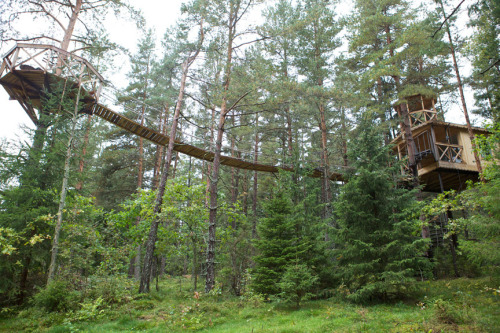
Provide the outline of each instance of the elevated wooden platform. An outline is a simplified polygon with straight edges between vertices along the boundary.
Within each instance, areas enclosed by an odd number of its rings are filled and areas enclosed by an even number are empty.
[[[465,189],[468,180],[479,181],[479,174],[472,150],[472,146],[466,126],[442,121],[438,121],[435,116],[431,120],[423,121],[411,128],[414,141],[419,178],[424,191],[433,192],[438,192],[452,190],[460,191]],[[394,150],[401,160],[407,158],[407,143],[403,135],[400,135],[393,140]],[[476,135],[481,134],[489,134],[488,130],[482,128],[474,127],[473,131]],[[404,166],[401,170],[403,174],[409,174],[409,171]],[[422,112],[428,112],[424,108]],[[418,110],[413,112],[418,114]]]
[[[11,99],[19,102],[32,121],[36,124],[38,119],[36,110],[40,110],[44,95],[54,90],[56,86],[69,85],[76,87],[78,82],[82,85],[83,95],[83,103],[82,113],[94,114],[107,121],[127,131],[150,141],[158,145],[166,146],[169,142],[169,137],[136,122],[98,103],[101,86],[95,83],[104,84],[104,80],[87,61],[50,45],[19,44],[4,57],[0,73],[0,83],[8,93]],[[274,173],[282,169],[291,172],[290,168],[250,162],[230,156],[221,156],[221,165],[243,169]],[[174,150],[201,160],[212,162],[214,158],[214,153],[177,140],[174,145]],[[64,68],[54,67],[56,63],[54,57],[59,57],[64,56]],[[330,179],[336,181],[343,181],[342,173],[331,173]],[[322,177],[323,174],[319,168],[310,173],[312,177]],[[24,58],[20,57],[21,52],[27,53]],[[46,55],[44,60],[37,59],[42,55]]]

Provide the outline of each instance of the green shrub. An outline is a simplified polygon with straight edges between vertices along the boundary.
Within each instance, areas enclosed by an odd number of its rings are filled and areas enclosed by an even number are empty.
[[[86,321],[100,318],[103,314],[105,305],[104,306],[104,301],[102,297],[99,297],[95,300],[89,300],[80,304],[81,308],[75,313],[75,320],[80,321]]]
[[[285,272],[278,285],[279,285],[281,292],[279,295],[285,300],[296,303],[297,308],[299,308],[301,300],[310,298],[313,287],[317,284],[318,280],[317,276],[313,275],[312,270],[304,264],[295,264],[287,267]]]
[[[434,303],[435,316],[438,321],[447,324],[459,325],[462,324],[469,324],[473,322],[475,317],[474,314],[474,310],[472,306],[466,302],[462,302],[458,299],[456,302],[443,300],[444,299],[436,299]]]
[[[32,301],[33,305],[48,312],[56,312],[54,311],[63,312],[78,308],[77,307],[80,298],[80,292],[72,291],[68,282],[60,280],[51,283],[34,295]]]
[[[265,302],[265,298],[264,295],[252,291],[248,291],[244,293],[243,293],[239,299],[239,306],[241,307],[250,306],[254,308],[259,308],[263,306]]]
[[[94,299],[101,297],[103,299],[104,303],[109,305],[118,304],[129,302],[132,298],[133,288],[133,282],[123,277],[110,277],[92,276],[89,280],[89,286],[88,297]]]

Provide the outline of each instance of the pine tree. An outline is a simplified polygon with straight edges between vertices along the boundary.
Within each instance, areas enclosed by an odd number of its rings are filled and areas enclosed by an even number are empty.
[[[342,189],[336,207],[338,228],[335,232],[335,240],[338,247],[336,254],[339,266],[338,277],[349,291],[348,298],[354,301],[366,301],[378,298],[385,299],[405,293],[410,283],[419,275],[428,271],[429,262],[422,257],[427,245],[427,241],[418,237],[420,224],[417,215],[415,218],[416,200],[413,192],[398,186],[398,165],[391,160],[387,151],[388,147],[383,146],[383,136],[376,130],[373,120],[362,120],[358,128],[357,139],[352,141],[350,149],[350,158],[354,171],[349,177],[347,183]],[[394,166],[388,168],[389,163]]]
[[[331,59],[335,50],[339,45],[337,35],[340,31],[340,27],[335,20],[334,13],[330,6],[329,1],[313,0],[305,0],[303,4],[303,17],[301,17],[303,26],[299,33],[299,46],[300,52],[297,61],[298,72],[307,78],[302,86],[306,108],[313,108],[314,122],[318,125],[319,135],[317,141],[321,143],[320,149],[322,176],[322,201],[324,205],[323,218],[330,219],[331,215],[330,203],[332,198],[330,179],[330,156],[328,135],[330,131],[330,121],[334,118],[328,104],[331,97],[328,87],[328,80],[331,75]]]
[[[473,71],[470,83],[475,90],[474,97],[475,95],[477,109],[472,112],[488,117],[497,122],[500,118],[500,61],[499,57],[500,51],[500,5],[498,1],[486,0],[480,0],[471,6],[469,13],[471,19],[470,24],[474,28],[474,33],[469,42],[467,53],[472,59]]]

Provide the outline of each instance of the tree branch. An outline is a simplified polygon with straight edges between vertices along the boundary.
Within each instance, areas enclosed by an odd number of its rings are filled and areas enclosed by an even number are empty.
[[[48,16],[52,18],[63,30],[64,31],[66,31],[66,29],[64,25],[59,21],[55,15],[54,15],[43,6],[42,4],[34,2],[35,1],[29,0],[28,0],[28,4],[29,3],[42,9],[40,10],[42,11],[38,11],[44,13]]]
[[[462,0],[455,8],[450,15],[449,14],[441,24],[440,27],[436,30],[432,36],[433,39],[440,30],[441,30],[444,25],[455,13],[459,8],[465,0]]]
[[[227,109],[226,114],[227,115],[232,109],[236,107],[238,103],[250,93],[251,92],[248,92],[239,97],[238,100],[235,101],[231,107]]]
[[[480,73],[482,75],[483,75],[492,68],[496,65],[498,65],[500,62],[500,58],[497,60],[485,70]]]
[[[28,38],[20,38],[22,39],[12,38],[5,39],[2,41],[29,41],[41,39],[47,39],[52,40],[59,43],[62,41],[55,39],[55,38],[43,35],[43,36],[34,37]]]
[[[255,40],[243,43],[237,46],[233,47],[233,51],[234,50],[244,45],[250,44],[256,42],[269,39],[272,37],[266,36]]]

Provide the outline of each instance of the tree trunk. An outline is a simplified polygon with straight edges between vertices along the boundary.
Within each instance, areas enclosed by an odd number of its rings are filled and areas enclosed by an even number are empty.
[[[243,182],[242,186],[243,194],[243,200],[242,204],[243,208],[243,212],[245,216],[248,216],[248,199],[249,183],[248,170],[245,169],[243,172]]]
[[[47,133],[47,131],[51,124],[51,116],[45,111],[41,110],[39,119],[36,125],[35,133],[33,138],[33,142],[30,148],[28,159],[26,163],[26,170],[21,177],[21,186],[33,186],[36,179],[39,174],[39,163],[42,156],[42,153]]]
[[[31,263],[32,257],[32,252],[29,248],[21,274],[20,278],[19,287],[19,293],[17,296],[17,301],[18,305],[22,305],[23,304],[27,289],[27,284],[29,272],[29,267]],[[37,231],[36,227],[35,227],[30,234],[30,238],[31,238],[36,235]]]
[[[341,135],[341,139],[343,166],[346,167],[348,166],[347,144],[347,129],[346,122],[345,109],[341,107]]]
[[[79,169],[80,179],[76,186],[75,187],[76,190],[80,191],[83,187],[83,173],[85,161],[85,157],[87,152],[87,148],[89,141],[90,132],[92,120],[92,115],[88,115],[87,120],[82,151],[82,155],[79,164]]]
[[[198,247],[197,249],[196,239],[194,239],[192,240],[193,244],[193,270],[192,268],[193,283],[194,291],[198,290],[197,289],[197,277],[198,257]]]
[[[292,124],[292,120],[289,106],[286,106],[285,112],[286,116],[287,128],[288,150],[289,156],[291,159],[293,156],[293,139]],[[284,73],[285,78],[288,80],[289,76],[288,63],[288,53],[286,49],[285,49],[283,53],[284,53],[284,59],[283,63]]]
[[[477,152],[475,142],[475,138],[470,121],[466,103],[464,95],[462,82],[456,58],[455,50],[453,41],[448,21],[446,21],[446,29],[447,34],[450,45],[450,51],[452,56],[453,64],[456,76],[463,109],[467,127],[469,136],[471,142],[476,165],[479,173],[480,173],[481,180],[483,179],[482,174],[482,167],[480,158]],[[444,18],[446,20],[446,15],[444,7],[442,0],[439,0]]]
[[[240,176],[239,175],[239,168],[233,168],[235,167],[231,168],[231,205],[234,207],[238,199],[239,181]],[[231,156],[237,158],[239,157],[235,150],[235,144],[236,138],[233,136],[231,139]],[[236,231],[236,219],[233,219],[232,224],[232,229]],[[235,117],[233,117],[233,127],[235,123]]]
[[[184,61],[182,65],[182,74],[178,98],[172,122],[169,140],[164,168],[157,194],[155,202],[154,213],[155,217],[151,224],[146,245],[146,249],[140,283],[139,293],[148,293],[150,290],[151,272],[153,264],[155,245],[157,238],[157,232],[160,221],[157,214],[161,212],[161,206],[163,202],[163,196],[164,194],[171,162],[172,162],[173,151],[180,112],[183,101],[186,80],[189,67],[196,58],[199,52],[199,47],[195,54]],[[201,24],[200,33],[200,47],[203,40],[203,29]]]
[[[320,125],[321,135],[322,153],[323,175],[322,182],[323,180],[323,185],[324,193],[322,193],[322,200],[325,206],[323,219],[329,219],[330,215],[330,204],[331,198],[330,183],[329,158],[328,154],[327,137],[327,130],[325,112],[324,106],[321,102],[319,107],[320,115]]]
[[[162,146],[158,145],[157,148],[156,152],[156,156],[154,170],[154,174],[153,179],[154,177],[153,185],[154,189],[157,189],[159,185],[162,166],[162,162],[163,156],[165,153],[165,146]],[[166,104],[165,109],[165,113],[163,117],[161,115],[160,120],[161,125],[160,132],[165,135],[166,135],[167,131],[166,127],[167,123],[168,113],[168,107]]]
[[[71,15],[69,18],[69,22],[67,27],[64,32],[64,36],[60,46],[60,48],[66,51],[68,50],[70,41],[74,31],[75,26],[82,8],[83,0],[76,0],[75,6],[73,7]],[[56,75],[60,75],[62,72],[63,60],[66,56],[60,55],[57,64]]]
[[[257,238],[257,210],[258,188],[258,172],[254,170],[253,184],[252,211],[253,215],[252,226],[252,240]],[[255,137],[254,154],[254,164],[258,163],[259,136],[258,131],[259,116],[256,115],[255,125],[256,131]]]
[[[238,20],[239,2],[235,5],[231,2],[228,23],[228,36],[227,55],[224,79],[224,89],[223,93],[216,139],[214,157],[210,182],[209,222],[207,257],[206,265],[207,267],[205,289],[206,294],[213,289],[215,282],[215,261],[216,239],[216,227],[217,205],[218,186],[220,163],[225,122],[227,114],[229,111],[227,107],[228,94],[231,78],[231,73],[233,45],[233,41],[235,36],[236,26]]]
[[[48,274],[47,284],[49,284],[53,281],[56,269],[56,264],[59,245],[59,238],[62,225],[63,213],[65,207],[68,184],[70,169],[70,162],[72,155],[72,146],[74,138],[77,121],[79,100],[80,100],[81,87],[79,84],[72,120],[72,125],[68,140],[65,160],[63,180],[61,191],[56,225],[52,244],[51,259]]]
[[[139,137],[138,160],[138,173],[137,188],[138,190],[142,189],[144,172],[143,168],[144,160],[144,142],[142,137]],[[130,265],[134,269],[129,269],[129,272],[133,271],[133,275],[136,280],[140,279],[141,271],[140,273],[141,263],[141,244],[138,244],[136,250],[136,254],[135,258],[131,258]],[[142,98],[141,117],[141,121],[140,123],[142,127],[144,125],[146,106],[145,108],[145,103],[147,98],[147,94],[150,58],[148,56],[146,68],[146,79],[144,83],[144,89]],[[138,226],[140,222],[141,218],[137,217],[135,225]]]

